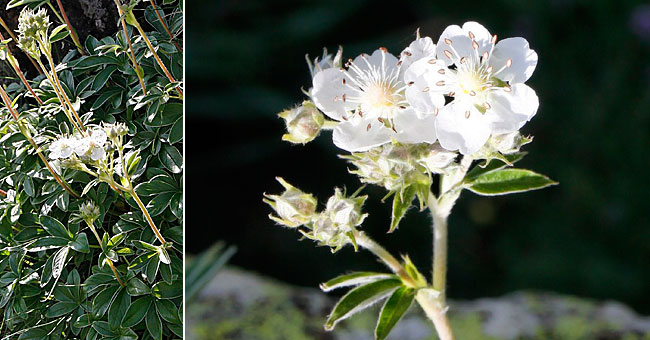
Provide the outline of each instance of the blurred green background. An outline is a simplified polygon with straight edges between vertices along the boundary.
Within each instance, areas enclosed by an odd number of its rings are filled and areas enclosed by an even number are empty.
[[[600,1],[578,0],[529,1],[378,1],[226,1],[194,0],[187,8],[187,119],[187,204],[186,242],[189,253],[197,253],[220,239],[239,248],[230,263],[294,284],[311,286],[350,270],[383,270],[370,254],[345,249],[332,256],[327,248],[315,248],[311,241],[298,242],[299,233],[273,225],[267,218],[270,209],[262,203],[262,192],[281,192],[273,177],[279,176],[324,200],[332,194],[334,185],[356,189],[360,182],[347,172],[347,164],[338,157],[329,132],[304,147],[281,142],[284,126],[275,114],[304,99],[299,88],[312,86],[303,55],[319,56],[324,46],[334,52],[341,43],[346,58],[384,46],[395,55],[413,40],[416,29],[436,40],[446,26],[476,20],[501,37],[524,36],[539,55],[539,64],[528,84],[535,89],[542,103],[536,117],[521,130],[536,139],[524,148],[530,153],[520,164],[558,180],[561,185],[540,191],[489,199],[464,192],[450,219],[449,296],[455,299],[494,296],[521,289],[539,289],[604,299],[618,299],[646,314],[650,313],[650,180],[648,174],[650,158],[650,5],[640,1]],[[371,215],[361,227],[394,253],[407,253],[423,271],[430,271],[431,234],[428,216],[411,209],[395,234],[387,235],[391,206],[380,202],[384,189],[370,186],[366,192],[371,195],[366,208]]]

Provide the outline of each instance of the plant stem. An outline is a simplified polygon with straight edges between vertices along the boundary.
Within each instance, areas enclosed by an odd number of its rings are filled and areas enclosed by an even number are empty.
[[[182,52],[182,49],[174,39],[174,37],[170,31],[169,28],[165,22],[160,14],[154,1],[155,0],[149,0],[152,6],[154,11],[158,18],[158,19],[162,25],[169,36],[171,41],[175,45],[179,52]]]
[[[140,208],[144,215],[152,230],[160,242],[165,246],[166,242],[156,226],[153,220],[145,206],[137,194],[134,188],[131,188],[130,192],[129,192],[136,202]]]
[[[129,47],[129,55],[140,84],[142,88],[144,96],[146,94],[146,88],[141,74],[140,73],[140,67],[136,59],[134,54],[134,50],[129,36],[122,8],[118,0],[114,0],[118,9],[118,14],[120,15],[120,19],[123,30],[124,35]]]
[[[62,5],[61,0],[57,0],[57,4],[60,10],[66,25],[71,34],[74,43],[79,51],[82,55],[86,55],[81,45],[78,37],[76,32],[72,26],[68,19],[65,11]]]
[[[21,127],[21,132],[35,150],[37,154],[41,160],[48,169],[56,181],[71,195],[76,198],[79,198],[80,196],[70,188],[66,182],[61,179],[51,166],[47,160],[43,155],[38,146],[28,133],[25,133]],[[16,122],[18,123],[18,114],[11,105],[12,101],[8,95],[0,85],[0,96]]]
[[[0,24],[7,32],[10,36],[16,45],[18,43],[18,39],[1,17],[0,18]],[[24,53],[31,62],[39,73],[39,74],[43,74],[43,71],[31,56],[27,53]]]
[[[64,112],[66,115],[68,119],[79,132],[83,135],[83,131],[77,124],[74,120],[69,111],[64,100],[61,96],[54,80],[47,71],[45,67],[40,60],[37,59],[39,65],[45,70],[46,70],[45,74],[53,89],[62,107]]]
[[[55,81],[54,88],[58,87],[58,89],[61,93],[61,95],[65,100],[70,110],[79,124],[78,129],[80,126],[80,131],[84,136],[85,132],[85,128],[81,120],[64,90],[62,86],[56,73],[55,67],[52,56],[46,53],[46,57],[50,65],[52,71],[52,75]],[[65,105],[64,103],[61,104]]]
[[[125,285],[121,279],[113,263],[110,259],[106,258],[107,263],[108,263],[112,270],[116,278],[121,286],[124,287]],[[101,239],[98,234],[92,223],[88,223],[88,221],[86,221],[86,223],[89,227],[93,233],[97,240],[100,247],[101,248],[102,243]]]

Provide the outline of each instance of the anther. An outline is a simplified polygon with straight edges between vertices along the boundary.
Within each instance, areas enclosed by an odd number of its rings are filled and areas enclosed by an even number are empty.
[[[478,50],[479,46],[479,45],[476,41],[472,41],[472,47],[473,49]]]
[[[370,130],[371,126],[370,122],[367,126],[366,131],[368,132]]]
[[[470,96],[475,96],[476,94],[477,93],[473,90],[469,92]],[[345,102],[345,98],[344,96],[344,100]]]
[[[491,40],[491,43],[494,44],[495,44],[497,40],[497,36],[496,34],[494,35],[493,36]]]
[[[482,59],[485,60],[487,60],[489,55],[488,51],[485,51],[482,55]]]
[[[483,105],[483,107],[487,110],[489,110],[491,107],[491,105],[487,102],[486,101]]]
[[[443,86],[445,85],[445,81],[443,80],[436,82],[436,85],[439,86]]]
[[[491,73],[493,70],[493,66],[488,66],[486,70],[487,73]]]
[[[451,91],[448,95],[448,96],[453,97],[455,96],[455,92],[453,91]]]
[[[378,117],[377,120],[381,123],[383,124],[384,122],[384,120],[380,117]]]
[[[425,87],[422,91],[422,92],[426,92],[425,93],[429,91],[431,89],[429,87]]]
[[[512,58],[511,60],[510,58],[506,60],[505,66],[507,67],[511,67],[512,65]]]
[[[434,116],[437,116],[439,113],[439,109],[436,107],[433,112]]]
[[[438,73],[444,75],[445,73],[445,69],[442,69],[442,68],[438,70]]]
[[[407,108],[405,107],[407,106],[399,106],[399,109],[403,109],[402,110]]]
[[[448,50],[444,50],[443,52],[447,58],[451,59],[452,55],[452,53]]]
[[[399,68],[402,64],[402,61],[400,61],[402,60],[398,61],[397,65]]]
[[[437,61],[437,59],[431,59],[427,61],[429,62],[427,63],[431,64],[435,64]]]
[[[334,100],[336,103],[339,99],[339,97],[337,96],[336,97],[335,95]]]
[[[470,39],[473,40],[475,39],[475,36],[470,30],[468,34]]]
[[[465,117],[467,120],[470,116],[470,111],[466,111],[465,113]]]
[[[343,94],[342,97],[343,102],[346,102],[346,94]]]
[[[412,57],[412,53],[408,51],[404,51],[404,53],[405,55],[410,57],[411,55]]]
[[[414,83],[414,81],[412,81],[406,84],[409,86],[412,86]]]
[[[380,47],[379,49],[383,52],[386,53],[387,51],[388,50],[384,47]]]
[[[450,39],[446,38],[444,38],[444,40],[445,44],[450,45],[452,44],[452,41]]]
[[[460,63],[463,64],[466,62],[466,57],[462,57],[460,60]]]
[[[346,79],[344,78],[342,78],[342,84],[345,85],[346,83]]]

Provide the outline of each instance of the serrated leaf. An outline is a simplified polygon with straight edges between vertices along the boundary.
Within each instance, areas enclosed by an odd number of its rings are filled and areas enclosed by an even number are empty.
[[[417,189],[415,185],[409,185],[408,187],[404,188],[400,191],[395,193],[393,201],[393,205],[391,221],[391,225],[388,233],[391,233],[398,227],[399,223],[406,213],[417,193]]]
[[[415,290],[407,287],[400,287],[394,291],[384,304],[381,311],[375,331],[375,338],[378,340],[382,340],[386,338],[390,332],[408,310],[414,300],[415,294]]]
[[[470,181],[465,183],[465,187],[471,191],[481,195],[488,196],[503,195],[513,193],[524,192],[544,188],[558,183],[543,175],[538,174],[530,170],[513,168],[509,168],[490,172],[479,176]]]
[[[348,274],[342,275],[328,281],[320,284],[320,288],[325,292],[328,292],[338,288],[353,286],[370,283],[378,280],[390,278],[399,278],[393,274],[374,272],[355,272]]]
[[[377,302],[385,297],[402,284],[399,279],[392,278],[377,281],[354,288],[342,297],[335,306],[329,316],[325,325],[325,330],[332,330],[338,322],[364,309]]]

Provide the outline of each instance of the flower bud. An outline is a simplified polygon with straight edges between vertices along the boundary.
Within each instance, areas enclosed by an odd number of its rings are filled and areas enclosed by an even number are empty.
[[[449,151],[443,148],[437,143],[430,145],[429,149],[423,156],[420,160],[421,163],[427,167],[427,169],[433,173],[442,173],[446,172],[446,168],[453,162],[458,155],[458,153],[456,152]]]
[[[94,221],[99,217],[100,213],[99,207],[96,206],[93,201],[88,201],[80,205],[79,211],[79,215],[88,225],[93,225]]]
[[[18,34],[19,32],[18,42],[18,46],[33,57],[37,57],[40,56],[40,51],[38,45],[38,41],[47,36],[47,31],[50,25],[49,18],[44,8],[41,8],[35,11],[27,7],[24,7],[19,16],[18,23]]]
[[[310,142],[318,136],[325,121],[323,114],[319,112],[315,105],[309,101],[305,101],[302,105],[290,110],[283,111],[278,116],[285,120],[288,133],[283,135],[282,139],[290,142],[304,144]]]
[[[497,135],[492,135],[489,140],[488,144],[495,150],[500,152],[503,154],[509,154],[514,153],[519,151],[522,146],[531,142],[533,138],[523,136],[517,131],[510,133]]]
[[[303,233],[307,238],[320,242],[318,244],[330,246],[334,252],[346,245],[351,242],[356,247],[356,243],[354,239],[354,232],[357,226],[361,224],[367,216],[367,214],[362,213],[361,209],[367,197],[368,196],[354,197],[347,197],[336,187],[334,196],[330,197],[327,203],[326,208],[318,217],[314,223],[311,230]]]
[[[280,195],[265,195],[264,202],[268,204],[274,209],[278,216],[269,215],[269,218],[278,223],[290,227],[295,228],[310,222],[315,218],[317,201],[311,194],[305,193],[286,182],[283,178],[277,177],[278,182],[285,188],[285,192]]]
[[[332,68],[342,68],[342,48],[340,47],[335,55],[329,54],[326,48],[323,49],[323,54],[321,58],[316,57],[312,62],[308,55],[305,56],[312,78],[316,75],[315,74],[325,69]]]

